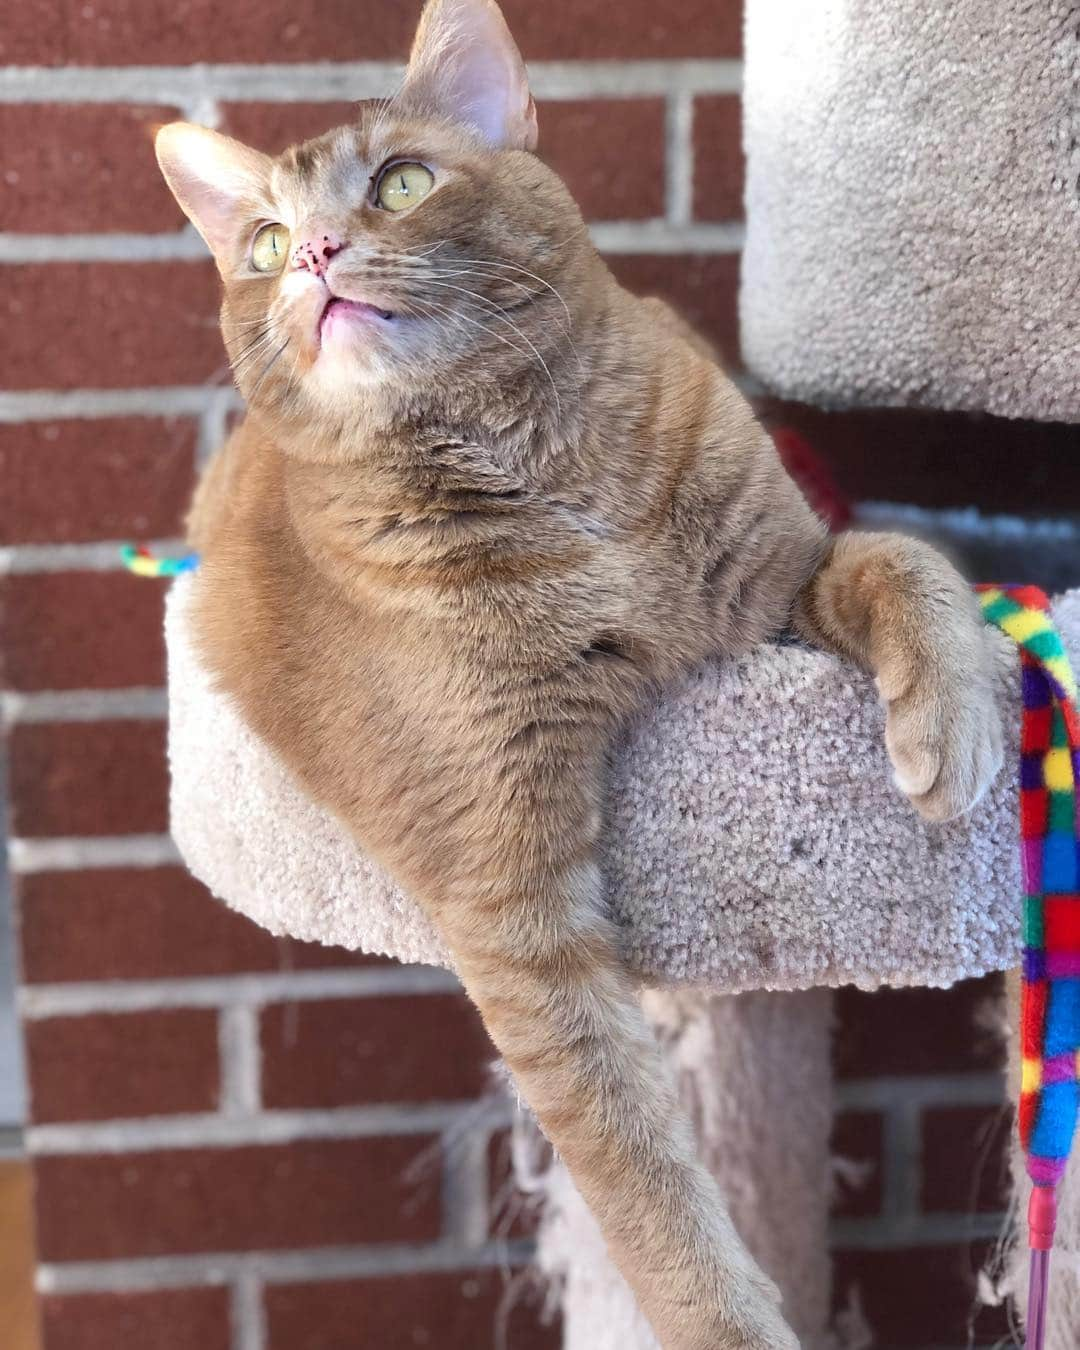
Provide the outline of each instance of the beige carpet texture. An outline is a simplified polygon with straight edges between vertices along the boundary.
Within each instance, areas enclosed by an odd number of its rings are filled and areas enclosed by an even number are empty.
[[[1080,421],[1080,35],[1074,4],[1011,4],[990,0],[747,0],[743,137],[747,153],[747,236],[742,265],[741,328],[744,360],[772,392],[824,406],[913,405],[1048,420]]]
[[[853,1350],[866,1343],[866,1327],[830,1325],[828,1235],[831,1000],[825,985],[941,984],[1018,964],[1020,890],[1015,766],[1019,684],[1015,648],[996,636],[999,694],[1011,733],[1006,769],[970,817],[946,826],[925,825],[892,783],[883,744],[883,716],[872,681],[832,658],[797,646],[766,646],[743,660],[708,667],[666,694],[627,734],[614,759],[605,870],[628,961],[644,977],[646,1005],[693,1119],[703,1157],[729,1194],[734,1219],[751,1250],[782,1287],[786,1311],[807,1350]],[[195,657],[187,625],[196,574],[174,583],[167,603],[173,834],[189,867],[220,898],[272,931],[427,963],[447,964],[446,951],[414,902],[362,853],[341,825],[307,798],[219,692]],[[538,1265],[551,1280],[564,1316],[566,1350],[658,1350],[565,1170],[557,1163],[537,1174],[519,1160],[517,1178],[542,1201]],[[1059,598],[1054,615],[1075,660],[1080,654],[1080,590]],[[1054,1284],[1051,1326],[1062,1327],[1072,1316],[1076,1276]],[[1063,1203],[1062,1243],[1073,1252],[1080,1195],[1070,1184]],[[1048,1350],[1067,1350],[1074,1343],[1055,1331]],[[1021,1276],[1015,1256],[1009,1284]]]
[[[1019,719],[1018,661],[1009,639],[994,634],[1006,726],[1010,729],[1009,766],[969,817],[944,826],[925,824],[894,785],[883,742],[883,714],[871,680],[827,655],[795,646],[766,646],[744,659],[706,668],[664,696],[628,733],[614,760],[604,869],[627,960],[648,983],[725,993],[824,986],[939,985],[1013,966],[1019,961],[1017,819],[1015,753]],[[414,902],[356,846],[341,824],[306,798],[268,747],[255,737],[194,659],[185,619],[197,574],[173,585],[168,604],[172,831],[189,867],[218,897],[274,932],[431,964],[449,964],[445,949]],[[1056,616],[1075,657],[1080,656],[1079,590],[1057,601]]]

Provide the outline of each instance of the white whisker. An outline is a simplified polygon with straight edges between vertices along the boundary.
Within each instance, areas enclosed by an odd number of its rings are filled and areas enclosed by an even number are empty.
[[[518,272],[545,287],[557,298],[565,313],[568,325],[572,326],[572,317],[569,307],[560,292],[550,282],[525,268],[517,264],[485,259],[461,259],[471,266],[482,266],[513,270]]]
[[[426,303],[447,313],[451,318],[475,327],[508,346],[528,360],[529,353],[508,338],[492,329],[487,325],[464,314],[458,314],[444,306],[439,306],[426,296]],[[515,325],[510,324],[517,335],[524,341],[543,370],[551,386],[557,409],[561,414],[561,401],[556,384],[547,363],[538,349]],[[491,317],[504,317],[499,314]]]
[[[289,344],[290,339],[286,338],[285,342],[274,352],[260,374],[248,397],[248,403],[253,402],[256,392],[272,369]]]

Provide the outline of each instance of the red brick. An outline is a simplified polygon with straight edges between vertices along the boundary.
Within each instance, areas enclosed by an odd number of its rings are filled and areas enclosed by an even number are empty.
[[[165,730],[163,723],[132,720],[91,723],[30,723],[13,726],[9,740],[12,833],[23,836],[105,835],[164,832],[168,826]]]
[[[222,119],[220,129],[248,144],[269,153],[276,154],[292,145],[321,135],[330,129],[355,121],[358,104],[347,102],[240,102],[221,105]]]
[[[742,147],[741,100],[735,95],[699,96],[694,102],[693,140],[694,154],[694,214],[697,219],[708,221],[741,220],[743,216],[744,160]]]
[[[264,1101],[271,1107],[329,1107],[380,1102],[421,1102],[479,1097],[487,1083],[488,1067],[496,1054],[476,1012],[463,995],[449,995],[392,996],[272,1005],[263,1014],[261,1029]]]
[[[192,419],[137,417],[41,422],[0,425],[0,480],[5,486],[0,498],[0,546],[36,542],[80,542],[105,539],[140,540],[174,536],[182,533],[182,520],[193,488],[196,427]]]
[[[0,42],[0,61],[50,65],[186,64],[195,61],[256,63],[325,60],[370,60],[402,57],[407,51],[419,6],[371,0],[365,5],[349,0],[321,0],[317,16],[288,0],[266,0],[262,5],[219,5],[207,0],[98,0],[90,7],[79,0],[37,0],[30,15],[16,8],[7,16]]]
[[[150,1116],[215,1110],[219,1100],[218,1017],[213,1010],[177,1009],[134,1013],[60,1017],[29,1021],[25,1027],[32,1119],[37,1123]]]
[[[48,1294],[39,1297],[44,1350],[231,1350],[230,1295],[225,1287],[66,1295]]]
[[[407,52],[420,4],[388,4],[383,0],[321,0],[316,21],[287,0],[268,0],[260,6],[223,6],[204,0],[99,0],[92,7],[79,0],[38,0],[34,6],[13,6],[0,35],[0,62],[51,65],[183,64],[199,61],[256,63],[325,60],[402,59]],[[615,12],[605,0],[567,0],[538,7],[527,0],[503,0],[506,17],[526,59],[728,57],[740,54],[742,5],[735,0],[689,0],[662,10],[648,0],[628,0]]]
[[[0,268],[6,334],[5,385],[12,390],[87,387],[115,388],[136,385],[188,385],[228,376],[227,362],[217,327],[220,287],[211,261],[186,262],[92,263],[27,264]]]
[[[875,1350],[908,1350],[917,1346],[977,1346],[1012,1342],[1006,1308],[981,1308],[976,1301],[976,1276],[991,1254],[986,1245],[965,1246],[932,1246],[891,1250],[842,1250],[834,1252],[834,1301],[837,1308],[844,1308],[857,1289],[861,1308],[872,1331]]]
[[[832,412],[766,398],[758,401],[758,411],[772,426],[788,425],[800,431],[830,466],[842,491],[853,500],[872,499],[907,502],[930,507],[977,507],[986,511],[1062,512],[1080,502],[1080,458],[1076,425],[1044,423],[976,415],[905,409]],[[1022,500],[1017,494],[1016,465],[1023,464]]]
[[[0,651],[4,652],[2,669],[5,686],[14,690],[149,687],[164,685],[163,601],[166,583],[119,572],[17,574],[0,579]]]
[[[830,1150],[836,1159],[859,1168],[861,1180],[847,1181],[843,1172],[837,1172],[836,1188],[831,1211],[835,1217],[850,1218],[871,1216],[880,1213],[882,1199],[884,1134],[882,1115],[871,1111],[845,1111],[835,1118]]]
[[[1001,994],[1001,977],[991,976],[984,979],[964,981],[949,989],[882,990],[868,994],[849,987],[837,992],[837,1031],[834,1040],[834,1063],[840,1077],[877,1077],[889,1075],[963,1072],[999,1069],[1004,1061],[1001,1040],[984,1025],[985,1016]]]
[[[277,939],[211,897],[202,885],[179,866],[144,869],[95,869],[82,872],[42,872],[16,878],[23,979],[27,983],[130,979],[176,978],[273,969]]]
[[[997,1212],[1008,1208],[1010,1190],[1007,1161],[1012,1128],[1012,1112],[1006,1105],[996,1107],[954,1107],[925,1109],[922,1116],[922,1170],[921,1207],[925,1212],[980,1213]]]
[[[673,256],[655,255],[609,255],[606,260],[619,281],[630,290],[643,296],[656,295],[668,301],[692,324],[708,336],[718,347],[724,362],[730,365],[737,363],[739,354],[737,315],[739,259],[735,254]]]
[[[204,887],[180,867],[142,869],[94,869],[81,872],[45,872],[16,877],[23,979],[28,983],[126,979],[150,979],[377,964],[381,959],[317,944],[277,938],[211,896]]]
[[[437,1139],[424,1137],[302,1141],[280,1146],[164,1150],[138,1154],[40,1157],[35,1162],[38,1248],[44,1261],[123,1258],[155,1255],[434,1240],[440,1229],[440,1184]]]
[[[543,1325],[537,1294],[518,1277],[491,1271],[459,1271],[292,1285],[273,1285],[267,1289],[268,1350],[355,1350],[360,1345],[380,1350],[406,1350],[407,1346],[443,1350],[557,1350],[562,1342],[558,1325]],[[500,1321],[508,1313],[503,1335],[499,1336]]]
[[[539,111],[540,154],[564,180],[586,219],[597,221],[646,219],[664,215],[664,167],[665,153],[664,102],[658,98],[553,102],[542,105]]]
[[[625,0],[615,11],[606,0],[562,0],[558,3],[539,6],[529,0],[503,0],[502,8],[516,40],[526,60],[570,58],[587,59],[649,59],[730,57],[741,53],[742,0],[683,0],[676,6],[659,6],[651,0]]]
[[[185,220],[158,170],[152,147],[153,127],[181,116],[177,108],[159,105],[13,103],[0,106],[0,174],[5,188],[0,200],[0,230],[29,233],[132,232],[172,231]]]

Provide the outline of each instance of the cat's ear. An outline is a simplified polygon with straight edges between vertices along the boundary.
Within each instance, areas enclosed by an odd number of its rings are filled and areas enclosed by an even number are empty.
[[[268,213],[271,205],[269,197],[271,158],[217,132],[192,124],[177,122],[159,128],[154,142],[159,166],[177,201],[223,268],[240,238],[247,233],[253,220]]]
[[[497,4],[492,0],[428,0],[415,36],[405,80],[398,102],[423,112],[443,116],[475,128],[494,146],[532,150],[537,142],[536,108],[529,90],[525,66]]]

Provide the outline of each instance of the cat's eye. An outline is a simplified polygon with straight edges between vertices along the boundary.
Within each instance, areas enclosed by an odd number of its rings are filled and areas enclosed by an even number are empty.
[[[390,164],[383,169],[377,181],[375,194],[378,204],[385,209],[394,212],[403,210],[417,203],[429,193],[434,181],[433,175],[429,169],[417,162],[400,162]]]
[[[252,244],[251,255],[252,266],[260,272],[269,273],[280,271],[285,262],[290,238],[289,231],[281,224],[276,222],[262,226],[256,234]]]

